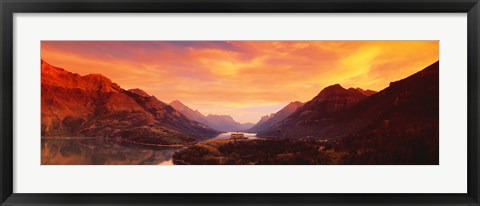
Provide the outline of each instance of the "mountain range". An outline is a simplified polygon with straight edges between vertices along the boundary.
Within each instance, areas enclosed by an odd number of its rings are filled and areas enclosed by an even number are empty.
[[[255,124],[252,128],[251,128],[246,131],[253,132],[259,132],[269,128],[275,124],[283,120],[289,116],[294,112],[300,107],[303,106],[303,102],[295,101],[290,103],[276,113],[273,113],[269,115],[263,116],[261,118],[259,122]]]
[[[125,90],[106,77],[99,74],[91,74],[82,76],[51,65],[42,60],[41,65],[41,136],[73,136],[119,138],[134,142],[148,144],[179,144],[195,142],[199,140],[217,135],[219,132],[197,121],[193,121],[167,104],[139,89]]]
[[[227,115],[214,115],[210,114],[206,116],[201,113],[197,110],[194,110],[185,105],[181,102],[177,100],[173,100],[170,104],[175,109],[191,119],[204,124],[218,131],[227,132],[240,131],[244,131],[250,128],[255,124],[251,123],[240,123],[235,121],[231,116]]]
[[[351,105],[356,103],[365,98],[371,95],[377,93],[372,90],[364,90],[360,88],[353,88],[345,89],[341,86],[339,84],[335,84],[327,87],[320,92],[315,98],[309,101],[308,105],[304,105],[304,103],[297,101],[291,102],[286,106],[276,113],[273,113],[269,115],[262,116],[259,122],[249,129],[247,131],[256,133],[264,131],[269,129],[278,123],[282,121],[294,113],[297,109],[302,108],[305,110],[313,111],[311,107],[320,106],[320,107],[324,106],[325,108],[319,110],[331,110],[335,111]],[[315,105],[314,101],[315,102],[323,102],[319,105]]]
[[[42,136],[73,136],[118,138],[138,143],[167,145],[191,143],[215,136],[221,132],[236,131],[256,132],[258,137],[285,138],[338,138],[363,134],[371,135],[384,132],[427,131],[438,127],[439,61],[406,78],[392,83],[380,92],[358,88],[345,88],[338,84],[329,86],[320,91],[316,96],[306,103],[295,101],[290,103],[279,111],[262,117],[257,124],[242,124],[235,121],[231,116],[210,114],[206,116],[197,110],[193,110],[177,100],[167,104],[140,89],[125,90],[106,77],[99,74],[79,75],[51,65],[41,60],[41,105],[42,109],[41,128]]]
[[[259,132],[258,136],[267,137],[296,137],[301,138],[308,137],[331,138],[338,138],[366,133],[371,134],[382,132],[391,132],[396,133],[412,131],[426,131],[438,127],[439,111],[439,61],[402,80],[390,83],[388,87],[377,93],[368,95],[360,89],[346,89],[337,84],[325,88],[319,94],[299,108],[289,116],[280,122],[265,130]]]

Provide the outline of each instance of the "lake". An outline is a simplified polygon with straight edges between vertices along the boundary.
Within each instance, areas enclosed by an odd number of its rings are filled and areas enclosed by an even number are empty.
[[[225,132],[227,133],[222,133],[217,136],[214,138],[211,139],[228,139],[230,138],[232,133],[237,133],[235,132]],[[241,132],[245,135],[243,136],[246,137],[250,139],[255,139],[257,138],[256,133],[245,133]]]
[[[172,165],[172,155],[176,152],[186,148],[184,147],[147,147],[120,141],[116,141],[106,140],[102,138],[42,138],[41,143],[42,154],[41,161],[41,165]],[[230,138],[230,132],[220,134],[212,139],[226,139]],[[245,137],[252,139],[257,138],[255,133],[244,133]]]

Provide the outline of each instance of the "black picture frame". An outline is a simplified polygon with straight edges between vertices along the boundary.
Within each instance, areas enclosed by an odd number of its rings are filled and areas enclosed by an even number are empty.
[[[479,35],[480,5],[478,0],[335,0],[216,0],[86,0],[82,1],[54,0],[0,0],[1,20],[0,57],[1,67],[0,112],[1,116],[0,139],[0,172],[0,185],[1,205],[186,205],[343,205],[370,205],[375,204],[392,205],[480,205],[479,194],[479,111],[479,50],[480,46]],[[443,12],[450,13],[468,13],[468,27],[468,192],[464,194],[29,194],[13,193],[13,110],[15,106],[13,100],[13,14],[18,13],[103,13],[124,12],[129,13],[162,12],[171,13],[204,12],[223,13],[227,12],[248,13],[264,12],[271,13],[304,13],[308,12],[359,13],[367,12],[378,13],[416,13],[420,12],[431,13]]]

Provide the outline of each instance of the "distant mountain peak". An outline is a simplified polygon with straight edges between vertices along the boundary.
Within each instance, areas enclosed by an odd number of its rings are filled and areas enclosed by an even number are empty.
[[[258,132],[268,128],[277,123],[280,122],[296,111],[296,110],[304,105],[305,104],[299,101],[293,101],[288,104],[276,113],[272,113],[269,115],[262,116],[259,122],[249,129],[248,131],[254,132]]]
[[[340,94],[344,94],[348,93],[348,90],[344,88],[339,84],[336,84],[325,87],[322,91],[321,89],[320,93],[314,98],[318,101],[321,101],[329,98],[332,96]]]
[[[232,116],[226,115],[221,115],[209,114],[206,118],[210,123],[211,121],[212,128],[217,129],[217,130],[226,132],[231,131],[242,131],[248,129],[253,125],[249,124],[242,124],[238,122],[235,121]]]
[[[91,79],[89,80],[99,81],[103,81],[111,83],[112,81],[108,78],[102,75],[97,73],[92,73],[94,74],[90,74],[83,76],[86,78]]]
[[[176,109],[182,112],[182,111],[186,111],[187,110],[193,112],[193,110],[181,102],[182,101],[177,100],[174,100],[168,104],[170,105]]]
[[[299,101],[293,101],[295,102],[291,102],[283,108],[278,112],[276,114],[281,113],[285,113],[289,114],[285,116],[287,116],[292,113],[298,108],[302,106],[303,106],[304,103],[303,103]]]
[[[112,83],[111,79],[101,74],[95,73],[89,74],[82,76],[76,73],[69,72],[62,68],[56,67],[51,65],[42,59],[41,61],[41,65],[42,75],[46,75],[48,74],[52,75],[54,74],[56,75],[63,74],[74,77],[79,77],[83,78],[87,81],[94,83]]]
[[[408,77],[409,78],[421,78],[422,76],[426,76],[434,74],[435,75],[437,75],[439,72],[439,61],[437,61],[428,66],[424,69]],[[402,82],[405,82],[403,78],[402,80],[394,81],[395,82],[390,82],[389,87],[396,86],[398,86],[398,84],[402,84]]]
[[[333,84],[335,85],[331,85],[324,88],[320,93],[336,92],[341,92],[347,90],[339,84]]]
[[[371,90],[368,90],[370,89],[365,90],[361,88],[357,87],[358,88],[355,88],[352,87],[347,90],[352,91],[357,91],[367,96],[373,95],[374,94],[378,92]]]
[[[376,93],[375,91],[369,90],[364,90],[360,88],[352,88],[346,89],[339,84],[335,84],[324,88],[314,99],[316,101],[323,101],[329,99],[335,99],[342,98],[346,96],[352,96],[350,97],[360,98],[360,99],[371,95]]]
[[[143,97],[150,97],[150,95],[144,91],[138,88],[134,88],[136,89],[129,89],[128,91],[132,93],[136,94]]]
[[[63,69],[58,67],[55,67],[51,65],[42,59],[41,61],[41,65],[42,73],[53,71],[62,72],[67,72]]]
[[[287,106],[286,104],[286,107],[293,107],[297,108],[299,106],[303,105],[303,103],[299,101],[292,101],[294,102],[290,102]]]
[[[78,74],[69,72],[61,68],[53,66],[46,62],[42,60],[41,63],[41,75],[43,84],[51,84],[59,86],[65,88],[79,88],[91,91],[97,91],[117,93],[121,90],[120,86],[113,82],[108,78],[100,74],[90,74],[82,76]]]
[[[174,100],[169,103],[170,107],[171,106],[181,113],[190,118],[198,122],[202,123],[206,125],[209,125],[209,122],[204,118],[206,117],[197,110],[194,110],[189,107],[178,100]]]
[[[235,121],[231,116],[227,115],[221,115],[209,114],[206,116],[197,110],[193,110],[178,100],[171,101],[170,105],[178,111],[191,119],[204,124],[216,130],[225,132],[232,131],[243,131],[249,128],[254,125],[250,123],[241,124]]]
[[[232,117],[228,115],[222,115],[210,114],[206,117],[213,118],[211,117],[226,119],[234,121],[233,117]]]
[[[174,100],[169,103],[171,104],[176,104],[185,106],[183,103],[178,100]]]

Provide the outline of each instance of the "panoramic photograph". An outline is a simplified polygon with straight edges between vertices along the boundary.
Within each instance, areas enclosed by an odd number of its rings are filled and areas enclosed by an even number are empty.
[[[41,41],[41,165],[439,165],[439,41],[247,41]]]

